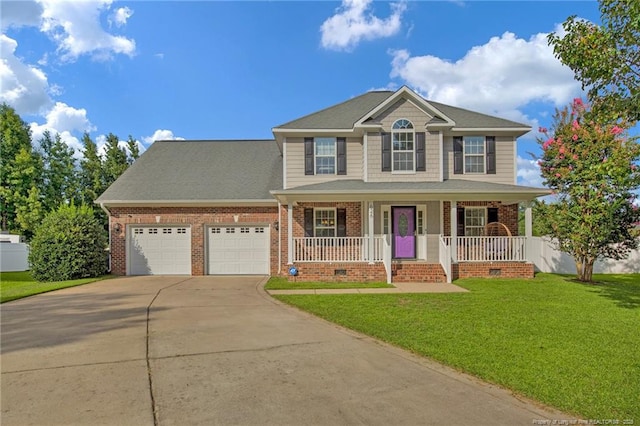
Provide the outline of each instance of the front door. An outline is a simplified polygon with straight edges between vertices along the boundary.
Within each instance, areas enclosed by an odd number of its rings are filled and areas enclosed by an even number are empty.
[[[416,258],[416,241],[415,230],[416,207],[392,207],[392,223],[393,245],[393,258]]]

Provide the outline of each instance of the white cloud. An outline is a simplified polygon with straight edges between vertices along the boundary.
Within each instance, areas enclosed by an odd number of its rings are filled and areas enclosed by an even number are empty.
[[[24,26],[39,26],[43,7],[34,0],[20,0],[18,1],[2,1],[0,20],[0,27],[3,32],[10,27],[18,28]]]
[[[17,47],[17,42],[3,34],[0,34],[0,47],[1,51],[0,62],[0,102],[5,102],[10,105],[20,114],[37,114],[52,103],[48,93],[49,88],[46,74],[40,69],[34,66],[24,64],[20,59],[15,56],[15,51]]]
[[[90,132],[96,129],[87,118],[85,109],[77,109],[69,106],[64,103],[57,102],[51,110],[45,115],[46,121],[43,125],[34,122],[30,123],[32,135],[32,140],[36,146],[46,130],[49,131],[52,135],[59,134],[62,140],[76,151],[76,157],[81,157],[82,143],[77,137],[73,135],[73,131],[81,133],[86,131]]]
[[[543,187],[543,179],[540,173],[540,168],[536,160],[532,159],[527,159],[517,156],[517,172],[518,184],[534,187]]]
[[[327,19],[322,25],[320,30],[322,35],[321,44],[323,48],[334,50],[343,50],[350,51],[362,41],[392,36],[398,33],[401,27],[401,18],[406,9],[406,2],[391,3],[392,14],[384,20],[374,16],[370,10],[371,0],[343,0],[341,6],[336,10],[336,14]]]
[[[505,32],[502,36],[491,38],[486,44],[474,47],[462,58],[454,62],[431,55],[413,56],[406,50],[398,50],[389,52],[393,55],[391,77],[401,79],[428,99],[500,116],[521,122],[532,122],[520,110],[531,102],[548,102],[557,107],[565,105],[573,98],[581,94],[580,84],[574,80],[573,72],[554,57],[552,48],[547,44],[547,34],[542,33],[534,35],[528,40],[516,37],[513,33]]]
[[[175,136],[171,130],[159,129],[154,132],[153,136],[143,137],[144,143],[148,146],[154,142],[160,140],[184,140],[184,138]]]
[[[111,20],[110,18],[110,23],[114,24],[119,27],[125,25],[128,19],[133,15],[133,11],[127,7],[123,7],[117,9],[112,15]]]
[[[136,48],[134,40],[121,36],[111,34],[103,30],[100,20],[101,14],[109,10],[112,0],[63,1],[55,0],[39,0],[43,7],[41,30],[50,36],[58,45],[58,50],[63,60],[73,61],[82,55],[89,54],[95,59],[102,60],[111,59],[113,54],[121,54],[133,56]],[[134,13],[127,8],[121,8],[115,14],[123,25],[127,17]],[[119,13],[121,9],[125,9],[128,11]]]

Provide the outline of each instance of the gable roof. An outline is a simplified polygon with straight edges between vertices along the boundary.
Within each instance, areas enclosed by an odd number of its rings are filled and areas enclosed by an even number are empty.
[[[358,96],[343,102],[275,127],[274,130],[279,129],[352,129],[356,122],[362,118],[367,113],[391,96],[395,92],[387,91],[371,91]]]
[[[226,140],[224,141],[157,141],[106,190],[95,202],[108,205],[125,204],[144,204],[161,203],[166,204],[199,203],[232,201],[236,204],[256,202],[276,203],[269,191],[275,188],[282,188],[282,157],[275,140]]]
[[[429,124],[446,124],[453,126],[454,130],[475,129],[497,129],[527,131],[531,128],[525,124],[432,101],[427,100],[405,86],[395,91],[371,91],[351,99],[273,128],[273,132],[290,130],[335,129],[351,130],[358,124],[379,124],[374,120],[374,115],[392,104],[403,96],[414,98],[433,118]]]

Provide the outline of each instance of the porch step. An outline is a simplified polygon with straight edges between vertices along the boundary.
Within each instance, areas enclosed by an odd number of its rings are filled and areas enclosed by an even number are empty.
[[[414,283],[418,282],[433,283],[439,283],[446,282],[446,275],[441,265],[433,263],[412,263],[392,263],[392,281],[399,282],[407,282]]]

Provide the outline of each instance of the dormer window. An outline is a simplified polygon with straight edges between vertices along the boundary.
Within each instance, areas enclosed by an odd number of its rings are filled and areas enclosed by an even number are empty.
[[[414,161],[415,155],[414,134],[414,126],[409,120],[403,119],[399,119],[392,124],[392,164],[393,166],[392,171],[415,171]]]

